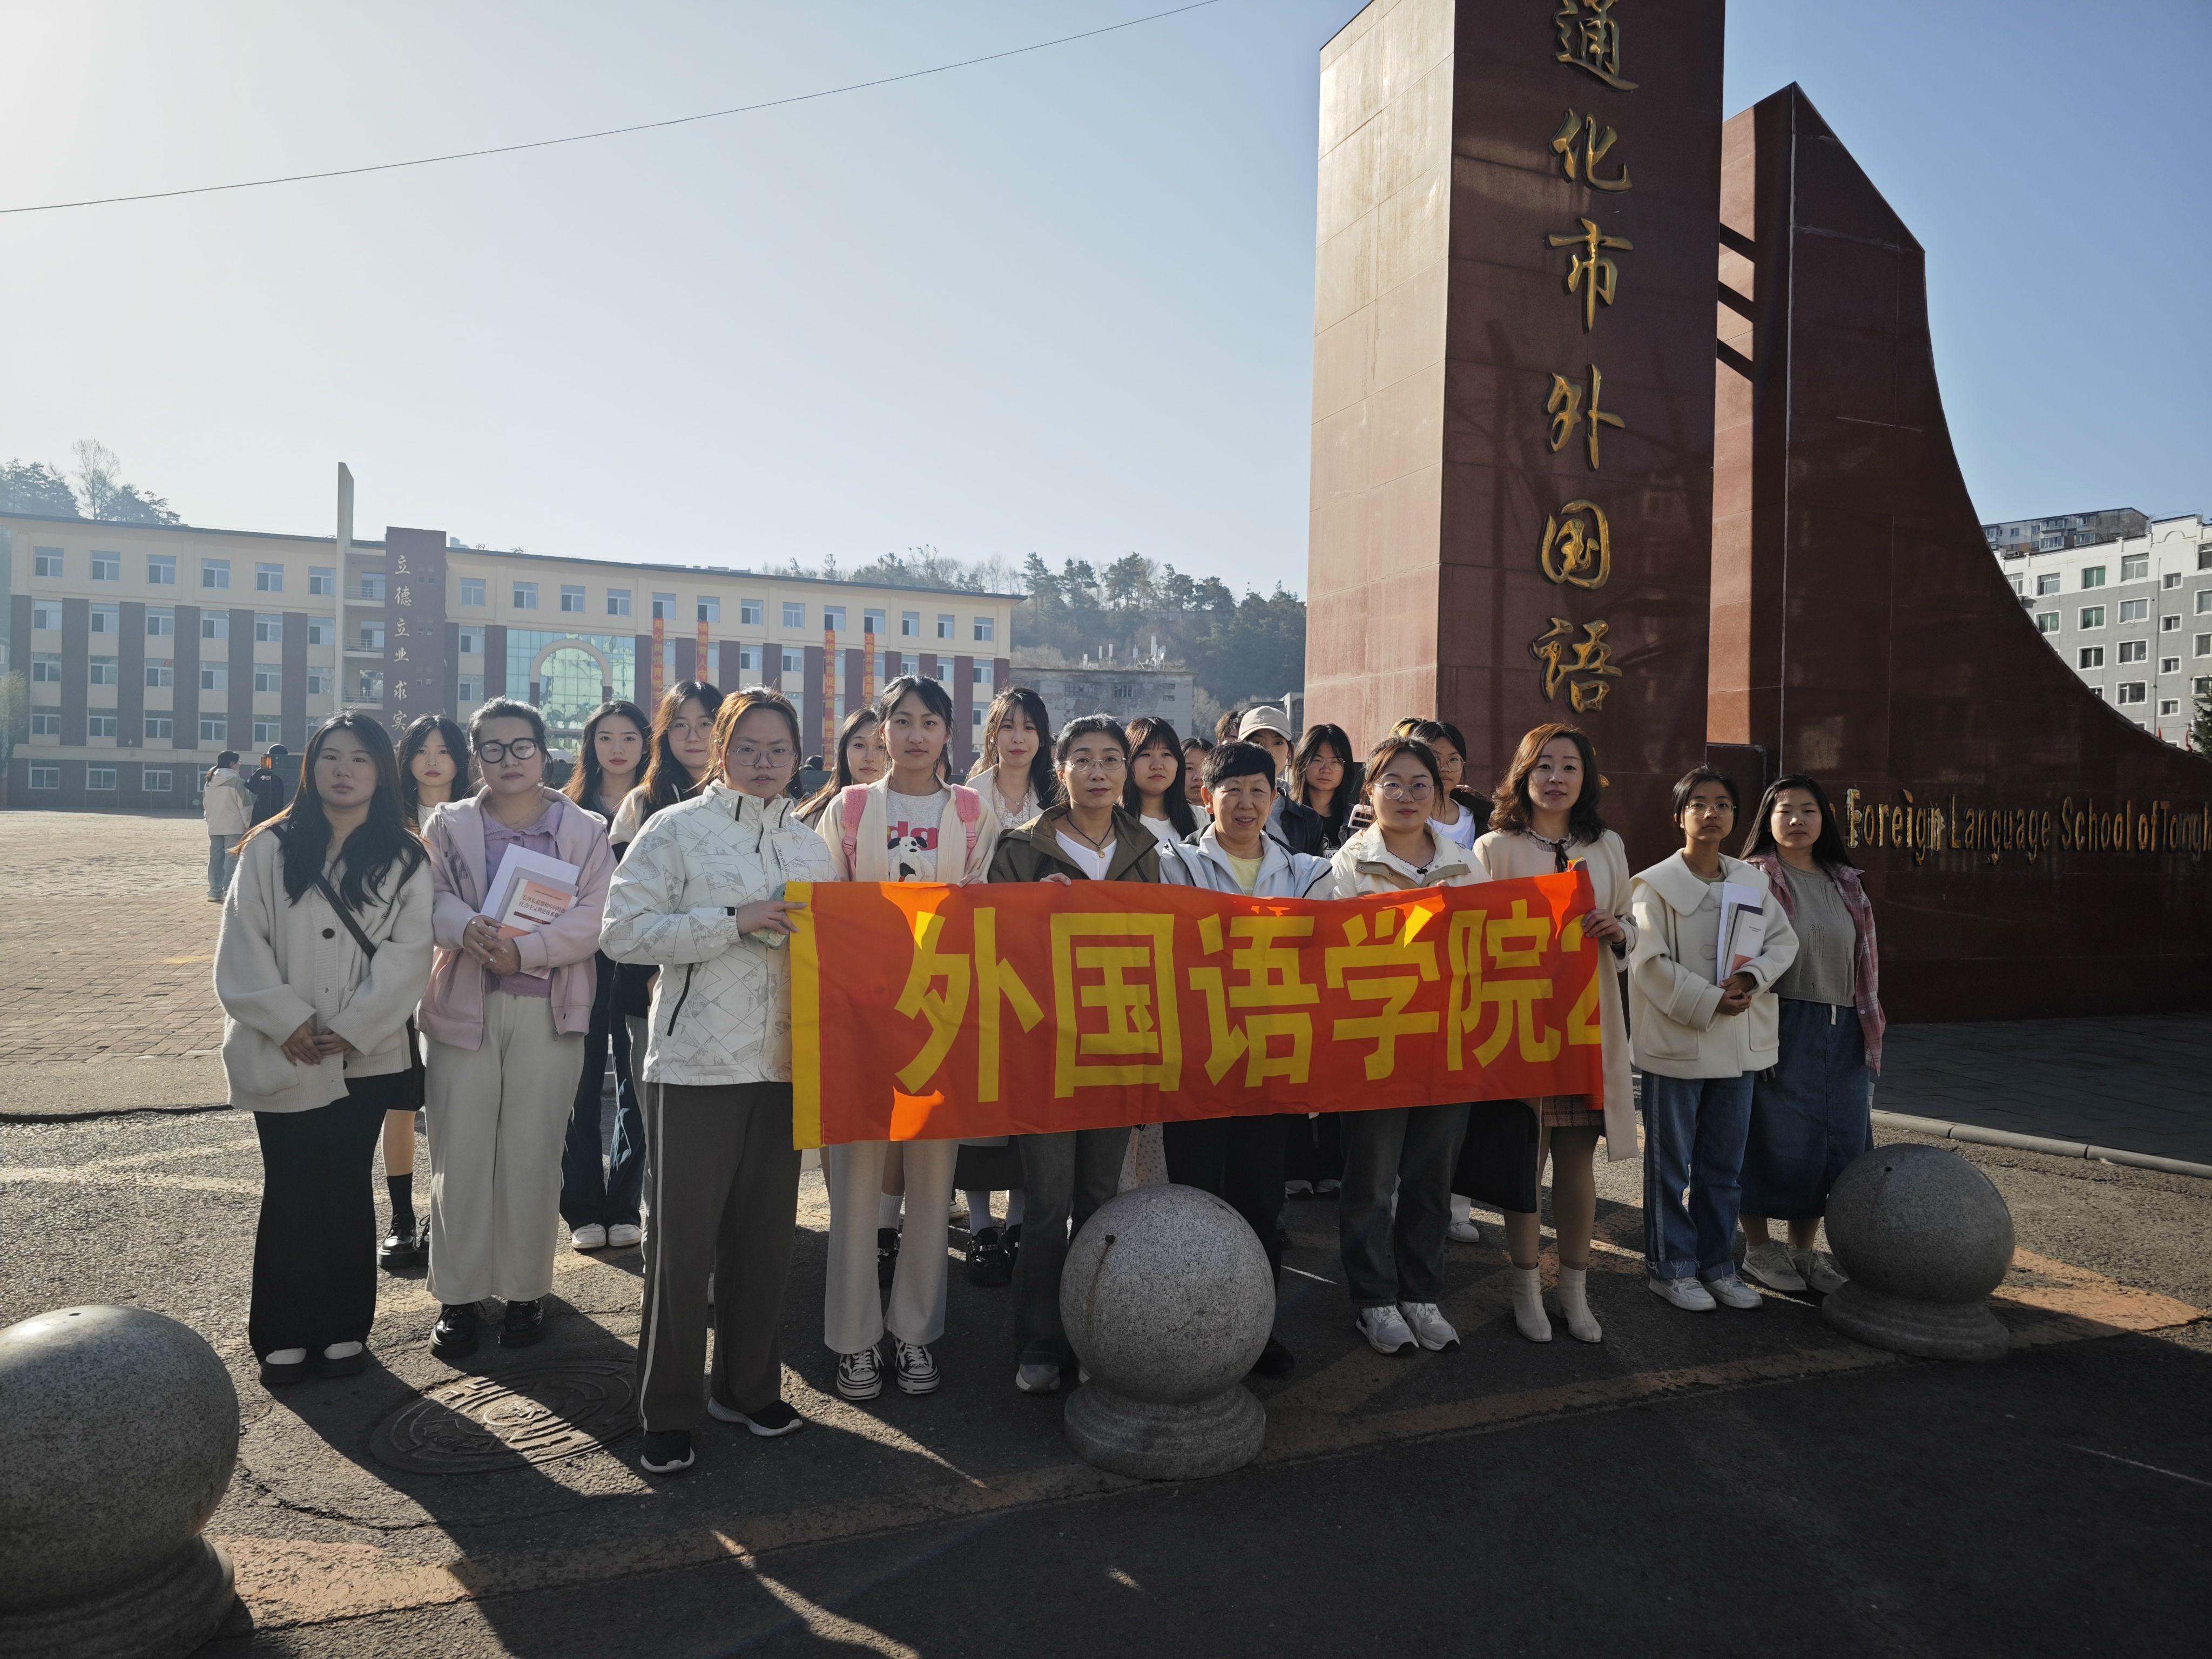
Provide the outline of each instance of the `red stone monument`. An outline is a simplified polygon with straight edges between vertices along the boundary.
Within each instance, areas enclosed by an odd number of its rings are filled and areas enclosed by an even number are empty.
[[[1573,719],[1593,734],[1609,785],[1605,811],[1641,866],[1674,845],[1666,787],[1709,752],[1735,772],[1747,796],[1782,771],[1811,771],[1833,794],[1879,909],[1886,1001],[1908,1021],[2212,1006],[2212,765],[2150,737],[2085,689],[2039,638],[1988,553],[1947,436],[1929,355],[1922,250],[1793,87],[1721,127],[1722,0],[1375,0],[1322,49],[1307,720],[1340,723],[1364,746],[1403,714],[1440,713],[1466,731],[1472,779],[1494,779],[1529,726]]]

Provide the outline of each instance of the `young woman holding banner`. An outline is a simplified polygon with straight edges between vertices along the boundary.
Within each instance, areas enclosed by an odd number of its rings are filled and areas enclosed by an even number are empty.
[[[949,1139],[902,1142],[908,1231],[892,1271],[888,1313],[877,1275],[878,1240],[888,1140],[829,1146],[823,1158],[831,1209],[825,1307],[825,1341],[839,1356],[836,1387],[847,1399],[873,1399],[884,1386],[878,1346],[887,1328],[892,1338],[897,1386],[910,1395],[933,1392],[942,1381],[929,1346],[943,1334],[947,1293],[946,1233],[958,1142]],[[946,781],[945,757],[955,714],[950,696],[939,681],[902,675],[885,687],[876,706],[887,747],[890,769],[874,784],[849,787],[834,800],[817,824],[836,880],[963,884],[983,880],[998,840],[999,824],[975,790]]]
[[[639,1382],[646,1470],[671,1474],[692,1466],[691,1435],[706,1414],[772,1438],[804,1425],[781,1396],[781,1317],[793,1243],[801,1155],[793,1150],[790,994],[788,883],[832,879],[830,855],[785,795],[802,747],[798,714],[781,693],[753,688],[722,702],[714,729],[716,775],[702,793],[653,817],[631,847],[611,886],[601,945],[613,957],[659,967],[643,1070],[653,1157]],[[714,1365],[703,1401],[710,1276],[713,1281]]]
[[[1601,1340],[1603,1331],[1587,1304],[1587,1273],[1595,1218],[1594,1152],[1601,1133],[1613,1162],[1632,1158],[1638,1152],[1620,969],[1634,941],[1633,930],[1619,914],[1626,905],[1630,878],[1624,844],[1599,816],[1601,777],[1591,741],[1576,726],[1553,722],[1526,733],[1498,791],[1488,831],[1477,841],[1473,854],[1494,880],[1533,878],[1583,867],[1591,882],[1595,907],[1582,916],[1584,934],[1601,945],[1600,1010],[1604,1080],[1601,1111],[1583,1095],[1547,1096],[1528,1103],[1539,1121],[1535,1175],[1540,1182],[1548,1157],[1559,1261],[1558,1300],[1571,1336],[1588,1344]],[[1503,1211],[1512,1268],[1515,1319],[1523,1337],[1547,1343],[1553,1335],[1540,1288],[1540,1216],[1508,1208]]]
[[[1348,1111],[1342,1115],[1345,1170],[1340,1198],[1340,1237],[1358,1331],[1376,1351],[1387,1354],[1457,1349],[1459,1336],[1439,1311],[1452,1176],[1469,1108],[1460,1103]],[[1430,820],[1444,788],[1435,753],[1420,739],[1393,736],[1375,747],[1364,767],[1365,801],[1373,819],[1335,853],[1332,897],[1483,883],[1487,872]]]
[[[1760,1298],[1736,1275],[1732,1243],[1741,1200],[1741,1176],[1754,1073],[1777,1063],[1778,1017],[1772,987],[1796,958],[1798,940],[1761,871],[1720,853],[1736,821],[1738,796],[1732,779],[1699,766],[1675,784],[1672,803],[1684,850],[1637,874],[1631,888],[1630,1020],[1634,1064],[1644,1073],[1645,1245],[1649,1287],[1676,1307],[1688,1311],[1757,1308]],[[1765,908],[1759,954],[1735,972],[1718,973],[1723,888],[1746,888]]]
[[[1158,843],[1139,819],[1121,805],[1129,775],[1130,751],[1126,732],[1108,716],[1092,714],[1073,720],[1060,732],[1054,753],[1061,801],[1000,839],[989,873],[992,882],[1160,881]],[[1018,1136],[1026,1190],[1025,1235],[1016,1267],[1017,1388],[1026,1393],[1053,1393],[1074,1358],[1060,1316],[1060,1282],[1072,1234],[1116,1192],[1131,1131],[1123,1127],[1085,1129]]]

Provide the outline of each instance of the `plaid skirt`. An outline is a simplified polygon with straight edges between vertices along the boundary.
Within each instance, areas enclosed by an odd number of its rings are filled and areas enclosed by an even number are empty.
[[[1536,1111],[1540,1123],[1546,1128],[1603,1128],[1602,1108],[1594,1106],[1587,1095],[1566,1094],[1533,1097],[1529,1103]]]

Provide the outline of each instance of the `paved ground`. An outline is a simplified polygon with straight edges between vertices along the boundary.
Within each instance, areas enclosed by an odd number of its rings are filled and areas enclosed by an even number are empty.
[[[2212,1182],[1982,1146],[1954,1146],[2005,1194],[2022,1247],[1997,1304],[2015,1352],[1985,1368],[1907,1362],[1838,1337],[1808,1303],[1772,1297],[1752,1314],[1679,1315],[1641,1290],[1637,1166],[1605,1168],[1594,1297],[1607,1341],[1531,1346],[1512,1332],[1500,1253],[1455,1248],[1448,1308],[1468,1339],[1460,1353],[1384,1361],[1352,1336],[1326,1203],[1296,1204],[1280,1327],[1301,1361],[1292,1379],[1258,1386],[1270,1418],[1261,1462],[1220,1481],[1152,1487],[1098,1474],[1070,1455],[1058,1432],[1061,1402],[1014,1393],[1006,1293],[955,1283],[940,1395],[853,1406],[836,1398],[818,1324],[826,1218],[818,1176],[808,1178],[785,1329],[787,1395],[814,1425],[776,1443],[711,1430],[693,1476],[658,1483],[638,1474],[632,1437],[491,1473],[416,1473],[393,1462],[404,1432],[460,1444],[487,1419],[510,1437],[556,1438],[587,1389],[606,1390],[615,1432],[638,1319],[637,1255],[560,1257],[549,1341],[514,1356],[492,1346],[459,1374],[426,1352],[434,1310],[417,1278],[385,1284],[368,1375],[270,1395],[254,1382],[242,1332],[258,1161],[249,1121],[223,1110],[132,1109],[153,1081],[189,1096],[191,1059],[84,1060],[70,1016],[17,1019],[64,1058],[0,1072],[0,1324],[73,1302],[126,1301],[173,1314],[209,1337],[237,1379],[245,1425],[238,1475],[210,1528],[233,1554],[258,1629],[208,1656],[876,1654],[1258,1654],[1346,1651],[1548,1652],[1597,1645],[1701,1653],[2203,1651],[2211,1607],[2201,1546],[2212,1523]],[[114,852],[107,839],[198,838],[197,824],[81,818],[31,837],[33,879],[0,899],[0,941],[20,937],[17,909],[70,903],[43,938],[63,963],[129,940],[140,965],[207,949],[214,912],[187,886],[174,917],[126,884],[160,858]],[[212,1047],[206,1004],[142,1013],[139,1030]],[[54,975],[0,949],[9,1003]]]

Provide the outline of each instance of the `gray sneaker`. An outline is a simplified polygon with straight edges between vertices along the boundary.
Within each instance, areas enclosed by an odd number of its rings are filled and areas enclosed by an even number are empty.
[[[1647,1278],[1647,1287],[1677,1308],[1690,1311],[1712,1311],[1716,1305],[1714,1298],[1707,1286],[1693,1277],[1667,1279],[1652,1276]]]
[[[1742,1267],[1743,1275],[1775,1291],[1790,1294],[1802,1293],[1807,1288],[1807,1281],[1801,1277],[1794,1260],[1796,1253],[1784,1244],[1771,1241],[1748,1246]]]
[[[1794,1267],[1809,1288],[1823,1296],[1833,1293],[1850,1280],[1829,1252],[1814,1249],[1794,1249],[1790,1252]]]
[[[1736,1273],[1730,1273],[1717,1279],[1705,1282],[1705,1289],[1721,1304],[1738,1310],[1751,1310],[1759,1307],[1762,1300],[1758,1292],[1748,1287]]]

